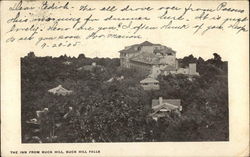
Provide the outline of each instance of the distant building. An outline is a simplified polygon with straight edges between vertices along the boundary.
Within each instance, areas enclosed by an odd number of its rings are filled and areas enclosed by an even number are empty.
[[[103,66],[99,65],[97,65],[94,61],[91,65],[87,65],[80,67],[77,69],[78,71],[83,70],[88,71],[92,71],[96,68],[101,70],[102,72],[104,70]]]
[[[110,82],[108,83],[115,81],[115,80],[118,81],[122,81],[124,78],[124,76],[119,76],[121,77],[112,77],[108,80],[105,82]]]
[[[148,78],[145,79],[140,81],[140,83],[144,90],[159,90],[160,89],[159,82],[159,81],[153,78],[148,77]]]
[[[178,68],[172,65],[161,65],[159,66],[153,66],[150,74],[151,77],[156,78],[159,76],[157,75],[168,75],[168,74],[176,72],[177,69]]]
[[[196,70],[196,64],[194,63],[190,63],[189,66],[189,75],[199,75],[199,74]]]
[[[172,70],[170,73],[175,74],[182,74],[191,76],[198,75],[200,74],[196,71],[196,63],[191,63],[190,62],[189,67],[183,68],[176,69],[178,70],[173,72]]]
[[[92,71],[94,68],[94,66],[90,65],[87,65],[80,67],[76,70],[80,71],[83,70],[88,71]]]
[[[152,69],[153,66],[155,66],[170,65],[176,68],[176,52],[172,50],[172,49],[162,45],[158,44],[153,44],[147,41],[144,42],[140,44],[137,44],[125,47],[126,48],[118,52],[120,52],[120,61],[121,67],[126,68],[133,68],[141,70],[149,73]]]
[[[62,62],[64,63],[62,64],[69,65],[73,62],[68,61],[64,61],[66,62]]]
[[[36,57],[34,52],[29,52],[27,55],[28,58],[35,58]]]
[[[170,112],[174,112],[179,115],[180,115],[180,111],[182,111],[181,100],[179,99],[164,99],[161,97],[158,98],[160,99],[153,99],[152,101],[152,105],[153,113],[150,114],[150,115],[154,120],[158,120],[158,118],[167,116],[169,113]]]
[[[49,90],[48,91],[48,92],[53,94],[56,95],[60,95],[64,96],[72,94],[73,91],[69,90],[66,89],[61,86],[63,85],[60,85],[56,87]]]
[[[178,60],[176,58],[176,52],[170,48],[167,47],[159,44],[153,44],[147,41],[144,41],[146,42],[125,47],[126,48],[118,52],[120,52],[120,63],[121,67],[126,68],[132,68],[137,69],[144,72],[153,78],[157,78],[160,75],[178,74],[191,75],[199,75],[196,71],[196,65],[195,63],[189,64],[189,67],[185,68],[179,68]]]

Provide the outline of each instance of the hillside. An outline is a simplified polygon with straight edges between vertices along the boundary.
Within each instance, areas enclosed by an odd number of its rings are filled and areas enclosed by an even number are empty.
[[[131,69],[121,69],[119,58],[88,58],[81,54],[76,58],[64,55],[59,57],[36,57],[32,52],[21,59],[21,88],[22,142],[26,143],[37,142],[33,137],[37,135],[43,143],[50,142],[56,142],[60,143],[73,142],[131,142],[142,141],[146,142],[159,141],[224,141],[229,139],[228,120],[228,97],[227,62],[223,62],[218,54],[214,53],[214,57],[206,61],[201,58],[195,58],[191,55],[178,60],[181,66],[185,66],[189,63],[197,63],[197,71],[201,74],[191,81],[184,75],[159,76],[160,86],[160,91],[144,91],[140,86],[139,81],[146,77],[142,72]],[[183,110],[180,117],[173,114],[159,120],[157,122],[148,116],[151,111],[151,100],[160,96],[166,98],[176,98],[181,99]],[[26,121],[36,117],[36,110],[43,110],[45,107],[49,110],[47,119],[42,122],[38,132],[34,132],[34,127],[26,123]],[[66,89],[73,91],[71,95],[63,96],[52,95],[48,90],[61,85]],[[73,108],[72,113],[66,118],[62,117],[69,111],[69,107]],[[99,65],[92,69],[86,68],[94,62]],[[123,76],[124,79],[114,79]],[[107,81],[111,79],[112,77],[114,81]]]

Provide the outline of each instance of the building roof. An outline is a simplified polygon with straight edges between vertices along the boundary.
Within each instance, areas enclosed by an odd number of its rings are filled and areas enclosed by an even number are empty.
[[[159,104],[159,99],[153,99],[152,102],[152,109],[155,111],[149,115],[152,116],[160,116],[161,118],[161,114],[157,114],[159,111],[163,109],[167,111],[172,111],[178,109],[176,110],[181,110],[181,108],[180,103],[181,105],[180,99],[163,99],[162,102],[163,100],[162,104]]]
[[[59,95],[63,95],[64,96],[72,93],[72,91],[70,90],[68,90],[62,87],[62,85],[60,85],[56,87],[49,90],[47,91],[50,93],[56,94]]]
[[[135,50],[134,47],[145,46],[151,46],[155,45],[156,47],[156,45],[160,46],[160,44],[154,44],[148,41],[145,41],[139,44],[135,44],[130,46],[126,49],[121,50],[118,52],[123,53],[131,53],[138,52],[138,50]]]
[[[99,65],[94,65],[90,64],[92,65],[85,65],[81,67],[80,67],[76,70],[80,70],[91,71],[95,68],[103,68],[103,66]]]
[[[161,44],[154,44],[148,41],[145,41],[139,44],[135,44],[130,46],[130,47],[141,46],[148,46],[159,45]]]
[[[152,65],[159,64],[160,64],[160,59],[163,57],[159,56],[158,56],[153,53],[142,53],[144,54],[140,54],[136,56],[131,58],[130,60],[132,61],[139,62]]]
[[[158,111],[164,108],[165,109],[167,109],[169,111],[176,109],[177,109],[180,107],[169,103],[162,103],[164,104],[153,106],[152,105],[152,109],[155,111]]]
[[[92,71],[94,67],[95,66],[90,65],[86,65],[82,67],[82,69],[88,71]]]
[[[129,47],[128,49],[124,49],[119,51],[121,53],[134,53],[139,51],[137,50],[135,50],[134,47]]]
[[[159,81],[150,77],[146,78],[145,79],[140,81],[140,83],[159,83]]]
[[[62,62],[64,63],[62,64],[69,65],[73,62],[68,61],[64,61],[66,62]]]
[[[144,46],[163,46],[160,44],[154,44],[148,41],[145,41],[139,44],[135,44],[127,47],[127,49],[120,50],[119,52],[122,53],[134,53],[139,51],[134,49],[135,47]],[[176,53],[175,51],[170,48],[166,46],[164,46],[165,48],[161,50],[157,50],[157,49],[154,51],[155,53],[160,52],[161,54]]]
[[[179,99],[162,99],[162,104],[167,103],[167,104],[171,104],[179,107],[181,104],[181,100]],[[160,105],[159,99],[153,99],[152,102],[152,107],[159,105]]]
[[[152,102],[152,108],[154,112],[150,114],[150,116],[157,117],[165,117],[166,115],[162,113],[160,113],[158,112],[162,110],[169,111],[181,111],[182,109],[181,105],[179,104],[181,104],[181,100],[179,99],[162,99],[162,101],[161,105],[159,99],[153,99]]]
[[[176,51],[175,51],[170,48],[165,46],[165,48],[163,49],[156,49],[152,52],[156,53],[154,54],[159,53],[163,55],[172,54],[176,54]]]
[[[175,71],[176,69],[176,67],[172,65],[168,65],[162,70],[165,71]]]
[[[143,46],[151,46],[156,44],[152,44],[152,43],[148,41],[144,41],[144,42],[138,45]]]

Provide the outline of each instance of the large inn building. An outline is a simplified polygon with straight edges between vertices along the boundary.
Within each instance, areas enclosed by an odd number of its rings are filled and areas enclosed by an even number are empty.
[[[176,59],[176,52],[172,50],[172,49],[162,45],[158,44],[153,44],[147,41],[144,42],[140,44],[137,44],[125,47],[126,48],[118,52],[120,52],[120,61],[121,67],[128,68],[134,68],[148,71],[152,70],[153,66],[164,66],[168,65],[167,68],[171,70],[174,70],[178,68],[178,63]]]
[[[134,68],[146,72],[152,76],[149,77],[155,78],[160,74],[162,74],[167,75],[171,73],[174,74],[182,74],[195,75],[199,75],[196,71],[196,64],[190,64],[188,68],[179,68],[178,66],[178,62],[176,58],[176,52],[170,48],[166,46],[164,46],[160,44],[154,44],[147,41],[144,41],[146,42],[125,47],[123,50],[119,51],[120,53],[120,63],[121,67],[126,68]]]

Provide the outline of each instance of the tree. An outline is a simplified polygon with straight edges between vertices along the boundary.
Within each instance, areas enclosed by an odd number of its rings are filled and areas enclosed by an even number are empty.
[[[61,58],[43,57],[37,57],[34,59],[27,57],[21,58],[21,82],[22,88],[21,95],[22,137],[25,143],[30,141],[24,140],[28,136],[33,137],[32,132],[25,122],[35,116],[35,111],[45,108],[49,108],[49,123],[44,123],[42,130],[52,130],[56,137],[52,142],[90,142],[94,141],[99,142],[131,142],[143,137],[142,141],[178,141],[221,140],[228,140],[228,106],[227,75],[220,76],[225,73],[225,69],[227,69],[227,64],[221,61],[221,57],[216,53],[212,59],[205,61],[201,58],[197,59],[192,55],[183,58],[183,63],[187,65],[192,62],[198,64],[198,70],[201,76],[193,77],[193,81],[190,81],[186,75],[177,75],[159,76],[160,90],[156,91],[144,91],[140,86],[139,81],[146,77],[141,72],[134,69],[123,69],[119,68],[119,59],[101,58],[87,58],[84,54],[80,54],[78,58],[72,59],[62,55]],[[180,117],[172,113],[157,122],[153,120],[148,115],[152,112],[151,108],[152,99],[158,99],[160,95],[165,99],[181,99],[181,103],[183,110]],[[69,96],[55,96],[48,93],[47,90],[59,85],[57,84],[62,84],[65,88],[75,91]],[[80,66],[89,65],[94,62],[102,66],[91,71],[77,70]],[[66,119],[63,118],[68,111],[69,106],[73,108],[73,115]],[[123,80],[115,80],[107,83],[107,79],[124,76]],[[70,65],[61,64],[64,59],[72,61],[75,63]],[[46,134],[41,138],[42,142],[46,142]],[[223,68],[219,67],[222,62]]]
[[[218,53],[213,53],[213,57],[214,55],[213,59],[208,59],[206,62],[214,65],[219,68],[222,68],[223,66],[223,61],[221,59],[220,55],[216,54]]]
[[[220,55],[216,54],[218,53],[213,53],[214,59],[216,61],[221,62],[221,58]]]
[[[78,59],[85,59],[86,58],[84,54],[79,54]]]
[[[31,58],[35,58],[36,57],[34,53],[35,52],[30,51],[32,52],[28,53],[27,57]]]
[[[183,58],[181,61],[181,65],[184,67],[188,66],[190,62],[191,63],[196,63],[197,62],[197,58],[195,58],[192,54],[188,56]]]

